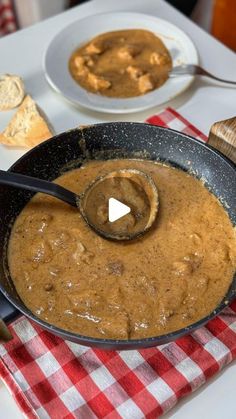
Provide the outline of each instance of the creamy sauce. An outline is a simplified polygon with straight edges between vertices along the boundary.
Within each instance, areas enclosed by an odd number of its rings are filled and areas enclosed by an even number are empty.
[[[172,66],[171,56],[160,38],[148,31],[135,29],[137,30],[125,30],[106,33],[98,36],[82,47],[76,50],[69,59],[69,69],[72,76],[82,87],[91,92],[101,94],[109,97],[124,98],[139,96],[160,87],[168,79],[168,73]]]
[[[209,314],[225,296],[236,268],[236,244],[234,230],[226,212],[215,197],[198,180],[182,171],[153,162],[129,160],[91,161],[81,168],[69,172],[57,179],[56,183],[64,186],[78,194],[85,190],[92,180],[111,171],[126,168],[134,168],[150,174],[158,188],[160,205],[157,219],[150,232],[138,239],[131,242],[113,242],[100,237],[86,225],[78,210],[52,197],[37,193],[26,206],[16,220],[11,233],[8,254],[10,272],[18,293],[26,305],[39,317],[54,325],[83,335],[103,338],[130,339],[160,335],[189,325]]]

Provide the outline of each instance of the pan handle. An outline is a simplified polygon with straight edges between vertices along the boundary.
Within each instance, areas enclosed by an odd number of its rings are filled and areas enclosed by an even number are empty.
[[[217,149],[236,164],[236,117],[225,120],[217,122],[213,124],[210,130],[208,141],[208,143]]]
[[[4,320],[0,319],[0,342],[6,342],[12,339],[12,336],[9,331],[6,325],[3,321]]]

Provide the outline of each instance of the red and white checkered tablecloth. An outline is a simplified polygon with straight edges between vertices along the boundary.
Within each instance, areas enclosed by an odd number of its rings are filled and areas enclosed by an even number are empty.
[[[0,0],[0,37],[15,31],[17,28],[13,4],[12,0]]]
[[[8,343],[0,346],[0,375],[13,394],[21,408],[28,418],[70,419],[74,418],[85,419],[101,418],[112,419],[122,418],[127,419],[137,419],[142,418],[155,419],[174,406],[180,398],[194,391],[206,382],[213,375],[236,358],[236,299],[231,305],[204,327],[174,342],[149,349],[126,351],[105,351],[93,349],[63,340],[43,330],[23,316],[14,321],[9,328],[15,338]],[[176,129],[206,141],[206,137],[170,107],[160,114],[149,118],[148,122]]]

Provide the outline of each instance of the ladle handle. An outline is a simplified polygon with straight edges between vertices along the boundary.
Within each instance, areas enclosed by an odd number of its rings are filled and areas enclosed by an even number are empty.
[[[217,149],[236,164],[236,117],[225,120],[217,122],[213,124],[210,130],[209,136],[208,143]]]
[[[11,186],[19,188],[25,189],[36,192],[41,192],[55,197],[62,200],[67,203],[73,206],[78,207],[78,196],[72,192],[55,183],[28,176],[16,173],[5,171],[0,170],[0,184]]]

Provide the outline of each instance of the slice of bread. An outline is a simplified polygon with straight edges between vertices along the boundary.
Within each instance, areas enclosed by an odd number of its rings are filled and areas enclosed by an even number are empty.
[[[8,146],[21,147],[26,147],[30,148],[49,138],[53,135],[46,121],[40,114],[36,104],[28,94],[25,98],[21,105],[13,117],[4,131],[0,135],[0,143]]]
[[[21,104],[25,95],[24,86],[22,79],[19,76],[7,74],[5,74],[0,76],[0,111],[3,111],[11,109]]]

